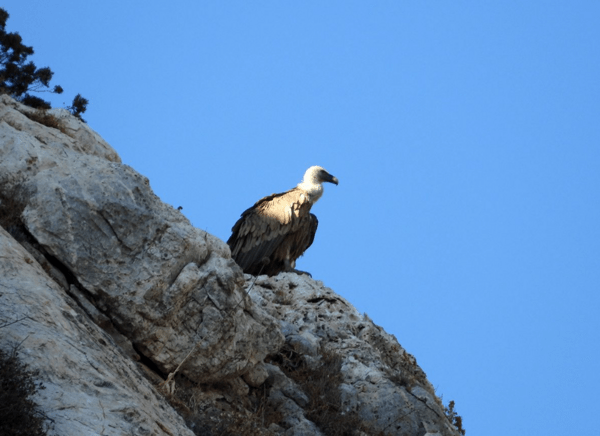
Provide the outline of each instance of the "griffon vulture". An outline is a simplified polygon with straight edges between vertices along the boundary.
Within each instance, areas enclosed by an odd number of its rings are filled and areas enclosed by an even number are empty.
[[[307,170],[301,183],[289,191],[264,197],[253,206],[242,213],[241,217],[232,228],[232,234],[227,242],[231,250],[234,259],[244,272],[254,275],[265,274],[272,276],[282,272],[302,272],[294,269],[296,260],[311,246],[319,223],[316,216],[310,212],[312,206],[319,200],[323,193],[323,182],[338,184],[338,179],[319,166],[312,166]]]

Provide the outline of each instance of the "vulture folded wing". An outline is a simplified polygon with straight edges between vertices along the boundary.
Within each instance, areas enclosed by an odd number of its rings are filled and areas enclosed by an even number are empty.
[[[244,271],[251,274],[266,273],[272,274],[273,268],[282,268],[275,265],[275,261],[278,265],[282,262],[274,260],[273,255],[288,235],[296,230],[300,222],[297,214],[303,199],[301,191],[295,188],[284,193],[271,195],[261,199],[252,207],[246,210],[233,227],[231,236],[227,242],[231,249],[233,258]],[[268,258],[271,266],[262,270],[264,265],[262,262],[264,258]]]
[[[290,259],[295,262],[312,244],[317,230],[318,224],[317,217],[313,214],[308,214],[301,222],[296,231],[288,235],[282,245],[288,246]]]

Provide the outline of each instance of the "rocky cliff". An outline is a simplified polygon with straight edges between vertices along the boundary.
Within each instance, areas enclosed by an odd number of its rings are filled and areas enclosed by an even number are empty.
[[[306,276],[287,273],[272,277],[243,275],[223,241],[192,226],[186,217],[154,195],[147,179],[120,161],[118,154],[93,130],[63,109],[39,112],[1,95],[0,104],[0,349],[18,348],[19,355],[45,386],[34,398],[46,418],[51,435],[280,435],[458,435],[424,373],[397,341],[332,290]]]

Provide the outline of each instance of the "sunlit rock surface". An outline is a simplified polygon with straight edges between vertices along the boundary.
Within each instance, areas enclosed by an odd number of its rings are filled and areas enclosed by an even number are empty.
[[[147,179],[122,162],[117,154],[94,130],[62,109],[48,112],[61,122],[61,130],[40,124],[35,111],[1,95],[0,104],[0,278],[0,347],[7,350],[19,343],[21,357],[38,375],[47,388],[35,398],[41,409],[52,421],[49,434],[271,434],[304,435],[333,434],[330,425],[348,426],[354,434],[396,435],[456,434],[423,371],[397,341],[333,291],[306,276],[286,273],[272,278],[244,276],[223,241],[192,226],[185,216],[155,196]],[[331,372],[320,379],[319,371]]]

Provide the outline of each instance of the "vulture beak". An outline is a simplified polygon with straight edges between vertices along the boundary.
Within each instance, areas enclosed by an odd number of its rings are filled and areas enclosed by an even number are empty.
[[[327,176],[325,180],[324,181],[332,183],[336,185],[338,185],[338,179],[335,177],[329,174],[327,174]]]

